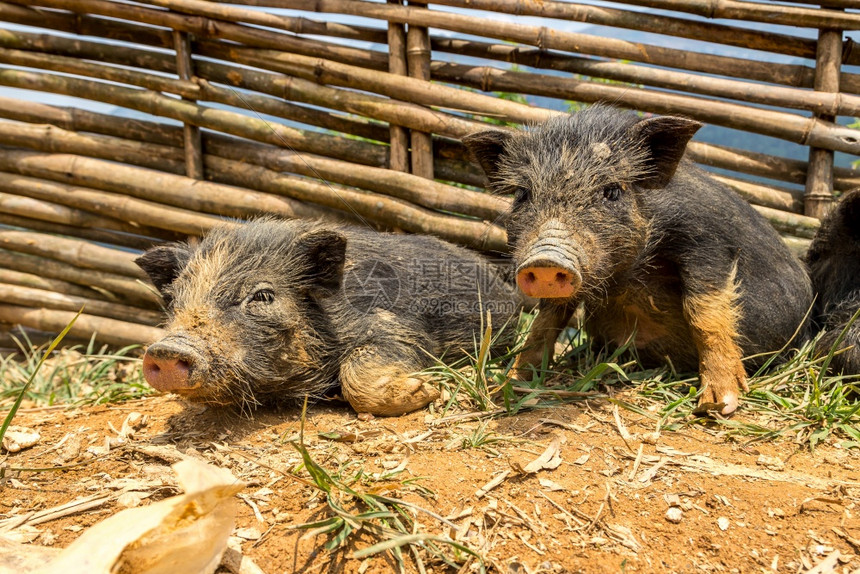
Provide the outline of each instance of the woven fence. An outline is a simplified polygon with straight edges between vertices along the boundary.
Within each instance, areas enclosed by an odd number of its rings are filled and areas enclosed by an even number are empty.
[[[159,242],[198,236],[215,225],[265,214],[350,221],[389,230],[432,234],[484,252],[505,252],[507,235],[497,223],[509,200],[483,193],[484,178],[458,140],[491,124],[509,126],[539,122],[562,112],[564,102],[606,102],[645,113],[684,115],[711,124],[809,147],[808,162],[693,141],[688,154],[752,203],[798,252],[804,248],[837,193],[860,185],[860,170],[834,167],[834,151],[860,156],[860,132],[835,120],[860,114],[860,48],[843,33],[860,29],[855,0],[826,0],[825,7],[726,0],[626,0],[627,9],[545,0],[441,0],[432,4],[346,0],[143,0],[133,3],[108,0],[6,0],[0,6],[0,84],[23,96],[0,99],[0,323],[57,332],[84,306],[71,335],[117,345],[147,342],[159,337],[159,299],[132,261],[139,251]],[[570,31],[570,21],[742,48],[780,58],[729,56],[618,39],[623,33],[603,35]],[[37,91],[135,111],[120,115],[95,111],[99,106],[35,103]]]

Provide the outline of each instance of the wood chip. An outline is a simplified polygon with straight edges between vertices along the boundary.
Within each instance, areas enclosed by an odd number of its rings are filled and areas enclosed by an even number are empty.
[[[552,470],[559,467],[562,461],[560,454],[560,437],[555,437],[547,448],[540,456],[523,467],[516,462],[512,462],[511,465],[516,471],[522,474],[533,474],[541,470]]]
[[[540,478],[538,483],[543,487],[550,491],[563,491],[568,489],[558,483],[548,479]]]
[[[510,474],[512,470],[505,470],[500,473],[487,483],[475,492],[475,497],[480,499],[484,496],[490,491],[495,488],[503,482]]]
[[[820,562],[807,570],[806,570],[805,574],[831,574],[836,572],[836,567],[839,561],[840,553],[837,549],[832,552]]]
[[[668,458],[663,457],[653,466],[642,473],[639,478],[639,481],[644,484],[650,482],[656,475],[659,470],[669,462]]]

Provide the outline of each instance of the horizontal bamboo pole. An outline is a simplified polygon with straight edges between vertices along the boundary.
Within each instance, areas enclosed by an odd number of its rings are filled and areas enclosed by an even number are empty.
[[[602,78],[635,85],[642,85],[760,104],[808,110],[812,111],[841,109],[841,97],[827,97],[820,99],[807,88],[813,88],[814,76],[814,67],[792,65],[794,73],[774,74],[775,79],[782,76],[792,79],[794,87],[768,85],[723,77],[718,78],[694,73],[648,67],[629,63],[568,55],[560,52],[507,44],[498,44],[462,39],[434,37],[432,43],[433,50],[455,54],[507,62],[521,66],[556,70],[590,78]],[[843,72],[841,76],[843,95],[860,93],[860,75]],[[433,66],[441,66],[445,63],[436,61]]]
[[[125,107],[218,131],[299,151],[305,151],[331,157],[349,159],[358,158],[359,163],[370,165],[384,165],[387,160],[387,151],[380,146],[378,150],[359,142],[325,134],[300,130],[230,111],[217,109],[171,98],[149,90],[137,89],[65,76],[0,68],[0,85],[75,96]]]
[[[818,219],[798,214],[790,213],[763,206],[753,205],[754,208],[762,215],[778,230],[798,237],[811,239],[820,226],[820,222]]]
[[[226,83],[287,99],[322,106],[368,117],[388,123],[454,137],[481,129],[483,125],[478,122],[420,106],[415,104],[348,90],[332,88],[298,77],[247,70],[237,71],[225,66],[202,61],[197,65],[200,76],[214,81]],[[275,69],[279,66],[270,59],[280,54],[273,51],[257,51],[229,49],[225,47],[217,48],[209,43],[199,43],[201,55],[219,57],[244,64]],[[238,96],[234,90],[219,88],[210,84],[205,87],[204,94],[206,99],[230,105],[264,111],[265,99],[260,97],[255,99],[245,94]]]
[[[431,180],[427,180],[410,174],[348,163],[319,156],[291,154],[270,146],[232,141],[223,137],[215,136],[207,139],[207,150],[214,156],[253,164],[277,171],[285,171],[340,184],[382,193],[423,207],[468,215],[484,219],[495,219],[506,206],[505,202],[496,196],[457,188]]]
[[[712,178],[727,185],[749,202],[753,204],[793,213],[803,213],[803,192],[786,189],[779,189],[717,174],[711,174]]]
[[[802,144],[860,154],[860,143],[855,130],[813,118],[805,118],[792,114],[685,96],[582,81],[568,78],[453,64],[434,67],[438,79],[467,85],[484,90],[497,90],[530,93],[563,99],[572,97],[581,101],[609,101],[636,109],[660,113],[681,113],[707,122],[764,134]],[[382,72],[372,72],[368,78],[363,70],[347,65],[283,53],[234,48],[229,50],[232,59],[298,76],[307,80],[350,88],[368,90],[420,104],[466,109],[478,114],[493,115],[504,112],[498,109],[482,109],[486,96],[475,94]],[[506,101],[517,109],[507,108],[507,119],[524,123],[543,120],[558,113]],[[451,130],[444,134],[456,137],[466,135],[460,126],[451,126]],[[458,107],[454,101],[457,97],[461,101]],[[541,117],[533,117],[536,111]]]
[[[76,155],[18,151],[10,151],[0,157],[0,170],[9,171],[34,178],[40,178],[117,193],[123,193],[161,203],[181,204],[194,211],[220,211],[233,216],[249,216],[264,213],[275,213],[285,198],[162,173],[120,165]],[[501,250],[505,244],[504,234],[499,228],[477,221],[437,214],[393,198],[348,188],[336,188],[302,178],[285,176],[271,170],[207,155],[205,165],[221,180],[236,185],[254,181],[257,187],[268,192],[314,202],[335,209],[339,209],[390,227],[398,227],[408,231],[431,233],[486,250]],[[86,201],[107,201],[90,191]],[[133,203],[132,198],[118,197],[128,203]],[[186,217],[203,217],[190,212]],[[491,214],[489,200],[485,209]],[[159,206],[153,205],[150,209],[155,212]],[[86,207],[85,201],[77,207]]]
[[[224,222],[221,218],[175,207],[161,205],[157,202],[142,200],[117,193],[113,193],[31,177],[19,175],[23,172],[38,173],[23,167],[19,169],[11,166],[0,157],[0,189],[4,189],[21,196],[52,202],[80,210],[120,217],[147,225],[157,225],[163,229],[187,235],[198,236]],[[19,156],[21,152],[9,152],[13,157]],[[15,175],[4,172],[8,167]]]
[[[860,14],[852,12],[836,12],[807,7],[792,7],[737,0],[623,0],[628,4],[689,13],[709,18],[731,19],[789,26],[831,29],[860,30]],[[852,7],[857,8],[856,3]]]
[[[24,45],[28,47],[40,46],[44,48],[47,43],[54,49],[58,49],[68,45],[70,41],[63,39],[57,39],[57,41],[48,43],[34,40],[34,36],[22,35],[13,35],[16,40],[15,45]],[[120,53],[120,49],[103,53],[101,47],[90,48],[81,48],[82,43],[76,40],[73,44],[78,51],[78,55],[86,55],[90,57],[100,56],[101,57],[107,57],[115,52]],[[448,175],[448,179],[455,181],[462,181],[474,185],[480,185],[480,177],[462,178],[456,179]],[[855,181],[841,182],[843,181],[837,181],[838,188],[844,190],[849,189],[858,185]],[[450,170],[446,169],[441,166],[437,166],[440,176],[444,178],[446,174],[451,174]],[[778,173],[773,173],[768,176],[787,181],[799,181],[795,178],[787,179],[778,175]],[[118,63],[127,64],[133,64],[129,61],[129,57],[122,60],[113,60]],[[143,58],[147,58],[150,56],[136,56],[136,61],[140,63]],[[630,68],[633,66],[625,65],[616,65],[622,68]],[[850,174],[846,174],[842,176],[848,178],[853,178],[854,176]],[[171,59],[165,56],[163,59],[170,64]],[[716,83],[720,84],[724,80],[716,80]],[[595,65],[606,65],[606,63],[598,63]],[[757,172],[743,172],[747,173],[760,174]],[[720,167],[729,167],[731,166],[717,165]],[[379,133],[376,137],[384,137]],[[356,135],[363,135],[352,131]],[[86,47],[87,43],[83,43],[84,47]],[[501,48],[508,48],[506,45]],[[153,137],[150,133],[149,137]],[[39,38],[44,38],[40,35]]]
[[[10,269],[0,268],[0,283],[12,285],[17,285],[33,289],[55,292],[86,299],[97,300],[104,302],[105,298],[103,294],[96,290],[69,282],[24,272],[17,271]]]
[[[306,201],[312,201],[331,208],[347,208],[360,218],[409,232],[431,234],[478,250],[504,252],[507,247],[506,234],[503,229],[491,223],[444,215],[420,208],[401,200],[341,186],[324,185],[308,179],[284,175],[259,166],[207,156],[205,166],[233,183],[251,180],[270,193],[282,194]]]
[[[531,16],[581,22],[615,28],[621,28],[765,51],[805,58],[815,58],[815,41],[808,38],[708,22],[696,21],[672,16],[577,3],[546,0],[539,2],[512,2],[505,0],[435,0],[434,4],[522,16]],[[244,3],[243,0],[228,0],[232,3]]]
[[[89,242],[45,234],[14,230],[0,230],[0,248],[58,260],[78,267],[101,270],[133,278],[144,279],[148,277],[132,260],[129,253],[115,249],[100,246]]]
[[[145,250],[161,241],[151,238],[96,229],[92,229],[50,222],[39,219],[14,215],[0,211],[0,224],[13,227],[46,233],[63,235],[111,245],[139,250]]]
[[[6,304],[75,312],[83,308],[87,314],[122,320],[148,326],[157,326],[164,321],[162,312],[146,310],[82,297],[52,290],[45,290],[4,283],[0,283],[0,301]]]
[[[88,14],[164,27],[188,33],[198,37],[219,38],[236,42],[279,50],[288,50],[296,53],[317,54],[336,60],[381,70],[387,68],[387,56],[384,54],[341,45],[300,38],[294,35],[197,16],[190,16],[168,11],[106,0],[5,0],[9,3],[31,7],[37,6],[71,11],[77,14]]]
[[[576,73],[650,85],[754,103],[802,109],[829,115],[860,115],[860,95],[815,93],[805,90],[731,80],[589,59],[549,54],[545,51],[532,51],[534,57],[527,63]],[[38,34],[0,30],[0,47],[51,52],[50,69],[104,77],[103,68],[72,62],[63,66],[56,56],[66,56],[127,65],[171,73],[175,72],[174,59],[165,54],[125,47]],[[319,93],[312,101],[302,97],[302,86],[293,87],[294,80],[285,88],[285,80],[262,82],[258,80],[259,73],[245,70],[240,75],[235,68],[203,61],[198,65],[206,67],[206,72],[198,75],[214,81],[238,85],[273,95],[297,98],[312,103],[337,101],[340,105],[336,108],[362,115],[361,102],[368,100],[360,95],[341,92],[340,96],[360,103],[350,105],[329,93]],[[308,108],[280,102],[274,115],[342,131],[363,131],[357,135],[383,141],[382,127],[357,125],[351,130],[342,130],[345,120]],[[433,46],[438,49],[441,44],[466,55],[518,61],[529,58],[510,58],[519,47],[443,38]],[[168,85],[162,77],[132,76],[128,70],[109,71],[116,76],[109,79],[152,89],[164,89]],[[230,58],[229,48],[215,42],[201,42],[198,47],[202,54],[215,57]],[[7,63],[28,65],[28,59],[11,51],[6,56]],[[181,95],[199,91],[197,86],[179,84],[173,92]],[[263,67],[268,57],[261,55],[244,62]],[[443,62],[435,62],[433,66],[445,72],[449,66]],[[813,70],[809,69],[809,85],[813,80]],[[374,103],[386,106],[384,100]]]
[[[664,67],[684,69],[704,73],[732,76],[768,82],[775,82],[777,66],[767,62],[690,52],[592,35],[553,30],[543,27],[496,20],[489,27],[486,18],[411,7],[406,7],[354,0],[278,0],[277,4],[281,7],[328,13],[339,13],[387,20],[393,22],[444,29],[460,33],[494,38],[500,40],[525,44],[549,50],[558,50],[592,55],[621,60],[627,60]]]
[[[0,248],[0,267],[73,283],[94,289],[102,293],[107,300],[125,303],[146,308],[158,308],[162,299],[149,287],[135,279],[105,271],[81,268],[52,259],[24,254]],[[129,253],[130,259],[135,255]]]
[[[712,62],[706,54],[691,59],[684,56],[685,52],[668,50],[672,53],[668,60],[659,65],[721,75],[734,75],[739,78],[811,88],[814,74],[813,68],[790,64],[767,63],[724,57],[716,57],[718,61]],[[139,33],[132,25],[79,14],[74,19],[63,20],[54,13],[47,17],[40,17],[37,11],[22,8],[17,11],[5,10],[7,19],[18,23],[42,26],[89,35],[131,39],[136,42],[151,43],[158,35],[151,27],[139,26]],[[578,43],[565,37],[570,50],[615,59],[637,61],[635,51],[652,56],[656,47],[622,43],[623,48],[633,51],[625,55],[618,55],[619,48],[618,41],[609,41],[603,50],[600,38],[586,35],[574,35],[584,41]],[[198,35],[237,41],[248,45],[282,49],[277,40],[265,34],[261,37],[250,35],[244,30],[234,35],[229,23],[211,21],[212,33]],[[534,41],[536,26],[532,30],[520,31],[520,39],[504,37],[498,38],[538,46],[547,58],[551,57],[548,47]],[[842,92],[860,93],[860,75],[842,73]],[[345,58],[336,53],[325,56],[335,60],[364,66],[373,69],[386,69],[380,62],[365,62],[355,58]],[[186,31],[204,30],[206,18],[188,17]],[[463,32],[481,36],[487,21],[478,18]],[[86,9],[98,14],[98,9],[118,17],[117,12],[100,4],[96,6],[87,5]],[[163,13],[149,23],[174,27],[177,22],[164,22]],[[308,55],[322,54],[320,50],[312,47],[302,51]],[[849,60],[860,59],[860,54],[848,54]],[[4,11],[4,6],[12,6],[0,1],[0,16]],[[292,8],[292,0],[287,0],[285,7]],[[57,2],[54,7],[64,7],[63,2]],[[375,41],[366,36],[366,41]],[[273,2],[259,2],[268,5]],[[419,18],[417,24],[423,25]]]
[[[306,154],[286,153],[278,148],[212,134],[205,137],[206,151],[224,158],[253,163],[276,170],[285,171],[379,192],[430,208],[490,219],[496,217],[501,206],[499,199],[491,195],[456,188],[410,175]],[[79,134],[51,126],[38,126],[0,121],[0,143],[17,145],[40,151],[76,154],[134,164],[179,174],[183,172],[180,148],[90,134]],[[143,223],[150,222],[166,228],[194,235],[211,226],[211,222],[194,223],[196,213],[178,212],[179,224],[171,224],[171,210],[144,202],[82,190],[77,195],[57,184],[53,193],[37,188],[36,192],[21,192],[26,180],[7,182],[0,173],[0,190],[7,186],[31,197],[42,190],[41,196],[65,204],[64,197],[73,196],[77,207],[91,211],[122,210],[112,212],[114,216]],[[94,217],[85,211],[71,210],[82,224],[86,217]],[[131,150],[133,153],[116,153],[118,150]],[[246,186],[253,187],[253,182],[243,182]]]
[[[77,209],[28,197],[0,192],[0,209],[3,213],[41,220],[70,227],[77,227],[117,231],[139,235],[143,235],[142,230],[130,224]],[[0,191],[12,191],[14,187],[14,177],[9,187],[10,179],[0,179]],[[104,235],[108,237],[116,234]]]
[[[805,184],[808,162],[784,158],[712,144],[710,145],[697,142],[690,142],[687,149],[689,157],[698,163],[710,166],[791,183]],[[847,191],[860,186],[860,169],[836,167],[834,171],[834,188],[840,191]]]
[[[585,102],[612,102],[623,107],[663,114],[680,114],[713,124],[771,136],[797,143],[860,155],[860,139],[856,130],[816,118],[806,118],[794,114],[750,107],[728,102],[714,101],[692,96],[655,92],[624,86],[602,84],[548,75],[501,70],[488,67],[476,67],[457,64],[446,64],[434,68],[436,78],[485,90],[495,90],[533,94],[563,99],[568,98]]]
[[[0,62],[18,66],[33,67],[80,75],[176,94],[186,98],[212,100],[244,108],[253,107],[256,111],[340,131],[348,131],[362,137],[379,140],[385,132],[382,127],[342,117],[311,108],[288,103],[281,100],[260,104],[253,94],[240,94],[234,90],[219,90],[211,86],[202,86],[192,81],[172,79],[150,73],[80,61],[84,59],[136,67],[159,72],[176,73],[175,59],[158,52],[52,36],[0,30],[0,47],[8,48],[0,51]],[[232,84],[239,73],[234,67],[201,62],[197,66],[203,65],[215,71],[215,75],[196,72],[196,76]],[[242,75],[254,72],[243,70]],[[282,93],[276,92],[277,97],[284,97]],[[204,87],[211,88],[204,93]]]
[[[243,188],[199,181],[189,178],[142,168],[127,166],[71,154],[50,154],[26,151],[11,151],[0,155],[0,170],[114,193],[122,194],[195,212],[213,213],[231,217],[245,217],[266,213],[288,218],[316,218],[331,213],[316,206],[302,204],[286,198],[276,197]],[[202,218],[194,224],[204,223]]]
[[[65,143],[57,142],[57,131],[47,130],[41,138],[21,135],[14,136],[21,145],[44,151],[44,145],[59,146],[50,148],[58,152],[75,153],[124,162],[169,172],[174,166],[178,175],[180,155],[177,150],[182,141],[182,130],[175,126],[142,120],[117,122],[115,116],[73,108],[63,108],[0,97],[0,117],[30,123],[47,123],[74,132],[92,132],[126,139],[130,138],[141,143],[152,143],[164,146],[121,156],[110,153],[112,145],[87,135],[78,133],[75,139],[76,151],[71,152]],[[440,179],[481,187],[484,183],[483,172],[469,160],[466,150],[458,141],[435,137],[436,157],[434,167]],[[380,147],[368,142],[355,142],[354,154],[344,159],[354,164],[369,156],[376,156],[374,149]],[[204,141],[223,141],[228,149],[230,144],[249,143],[234,137],[215,134],[204,134]],[[370,190],[387,193],[388,180],[379,171],[378,186]],[[164,157],[172,157],[176,160],[168,164],[160,160]],[[388,163],[384,160],[377,167],[383,167]],[[118,146],[119,150],[124,150],[127,146]],[[361,135],[354,132],[346,132],[355,135]]]
[[[81,314],[68,332],[72,337],[88,338],[95,333],[96,340],[112,345],[123,346],[151,343],[163,337],[164,331],[158,328],[86,314]],[[0,304],[0,321],[27,326],[44,331],[58,332],[64,329],[76,315],[76,312],[41,309],[5,304]]]

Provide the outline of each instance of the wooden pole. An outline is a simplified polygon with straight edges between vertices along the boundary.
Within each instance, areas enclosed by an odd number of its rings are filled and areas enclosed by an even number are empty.
[[[9,304],[37,307],[67,311],[77,311],[83,307],[86,312],[93,315],[127,321],[150,326],[156,326],[163,322],[163,316],[161,312],[131,307],[119,304],[86,298],[75,295],[59,292],[55,289],[47,290],[17,285],[8,284],[0,282],[0,301]]]
[[[53,259],[20,253],[0,248],[0,267],[68,282],[96,290],[103,294],[107,300],[117,301],[144,308],[156,309],[161,303],[161,297],[154,292],[152,287],[148,286],[136,279],[96,269],[86,269]],[[134,257],[134,253],[128,253],[130,260]]]
[[[389,56],[389,73],[404,76],[408,75],[406,51],[406,33],[404,24],[389,22],[387,36]],[[390,144],[389,169],[401,172],[409,172],[409,132],[402,126],[390,123]],[[401,4],[402,0],[388,0],[389,3]]]
[[[834,155],[832,150],[811,147],[810,151],[804,199],[804,214],[821,219],[829,212],[833,201],[833,163]],[[815,91],[821,92],[839,93],[839,78],[842,62],[842,30],[832,29],[819,29],[816,62]],[[823,121],[833,122],[836,118],[831,115],[816,114],[815,117]]]
[[[414,24],[408,25],[406,47],[409,77],[429,83],[431,77],[430,70],[431,53],[428,28]],[[410,133],[412,156],[411,154],[412,173],[424,178],[433,179],[433,151],[431,134],[413,129]],[[426,8],[427,5],[409,0],[409,7]]]
[[[3,268],[0,268],[0,283],[62,293],[73,296],[104,301],[105,297],[96,290],[60,280]]]
[[[204,179],[201,136],[199,127],[189,123],[184,123],[184,145],[186,169],[186,175],[191,178],[198,179]],[[173,34],[176,56],[176,67],[179,78],[186,81],[191,81],[193,76],[193,64],[191,54],[190,40],[188,34],[174,30]],[[193,102],[194,100],[183,98]]]
[[[76,321],[69,332],[73,337],[88,338],[96,332],[96,339],[112,345],[123,346],[152,343],[164,336],[164,330],[157,328],[83,313]],[[4,304],[0,304],[0,321],[23,325],[45,331],[58,332],[65,328],[75,316],[75,312],[42,309]]]

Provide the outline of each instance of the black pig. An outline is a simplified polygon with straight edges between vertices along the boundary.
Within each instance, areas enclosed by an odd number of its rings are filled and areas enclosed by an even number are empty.
[[[817,353],[826,355],[836,343],[837,339],[847,327],[847,331],[838,348],[844,351],[834,356],[829,366],[835,371],[847,374],[860,374],[860,320],[850,324],[853,317],[860,309],[860,187],[844,195],[835,208],[822,223],[806,255],[806,260],[817,297],[814,312],[816,327],[823,329],[824,333],[818,344]]]
[[[488,308],[495,326],[500,326],[520,312],[517,289],[505,281],[501,270],[472,252],[428,236],[383,234],[366,229],[309,222],[266,219],[211,231],[196,248],[180,242],[153,248],[136,260],[164,296],[169,314],[166,337],[147,348],[142,369],[151,386],[202,403],[240,405],[244,410],[257,404],[307,396],[320,396],[339,387],[356,412],[393,416],[423,407],[438,396],[438,391],[416,372],[434,363],[430,355],[441,356],[446,351],[472,350]]]
[[[580,301],[585,304],[585,330],[599,341],[621,345],[635,332],[635,345],[644,364],[661,363],[668,356],[676,367],[686,370],[698,369],[702,386],[700,408],[717,408],[725,415],[737,409],[739,389],[747,390],[743,356],[781,349],[801,324],[812,299],[809,277],[769,224],[741,198],[683,158],[687,142],[702,125],[695,121],[673,116],[644,118],[599,104],[576,114],[554,118],[528,131],[485,131],[468,136],[463,140],[488,176],[490,191],[514,196],[506,224],[516,263],[518,284],[524,293],[542,300],[526,349],[518,358],[519,373],[525,377],[528,364],[539,364]]]

